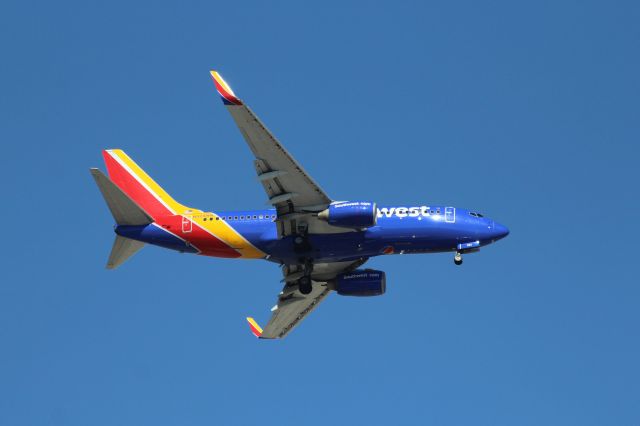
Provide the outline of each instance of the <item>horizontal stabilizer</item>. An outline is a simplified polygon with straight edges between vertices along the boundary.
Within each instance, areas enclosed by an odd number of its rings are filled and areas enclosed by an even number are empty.
[[[145,225],[153,222],[152,218],[128,196],[105,175],[98,169],[92,168],[90,170],[115,220],[118,225]]]
[[[127,260],[145,245],[143,242],[138,241],[117,235],[114,242],[106,267],[108,269],[115,269]]]

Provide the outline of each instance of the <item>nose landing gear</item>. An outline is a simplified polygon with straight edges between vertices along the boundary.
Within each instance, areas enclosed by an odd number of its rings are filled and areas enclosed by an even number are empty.
[[[462,254],[461,252],[456,252],[456,254],[454,256],[454,261],[455,265],[460,265],[463,263]]]

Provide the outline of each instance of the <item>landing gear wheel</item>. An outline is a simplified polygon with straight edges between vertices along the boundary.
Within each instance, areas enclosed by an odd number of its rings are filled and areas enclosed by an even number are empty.
[[[301,294],[305,295],[310,294],[312,290],[312,283],[310,277],[302,277],[298,282],[299,290]]]
[[[463,263],[462,254],[458,252],[457,252],[454,257],[454,261],[455,265],[460,265]]]

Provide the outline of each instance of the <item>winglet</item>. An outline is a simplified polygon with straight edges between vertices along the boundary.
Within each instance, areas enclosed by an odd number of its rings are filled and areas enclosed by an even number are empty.
[[[252,317],[248,317],[246,318],[249,324],[252,333],[258,338],[260,338],[262,334],[263,330]]]
[[[232,90],[228,84],[224,80],[221,75],[217,72],[212,70],[210,73],[215,85],[218,92],[222,98],[225,105],[242,105],[242,102],[237,98]]]

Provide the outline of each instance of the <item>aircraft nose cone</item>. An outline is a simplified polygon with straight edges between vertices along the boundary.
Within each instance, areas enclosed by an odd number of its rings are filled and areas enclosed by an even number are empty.
[[[505,237],[509,234],[509,229],[505,226],[496,222],[494,222],[493,231],[495,241],[501,239]]]

